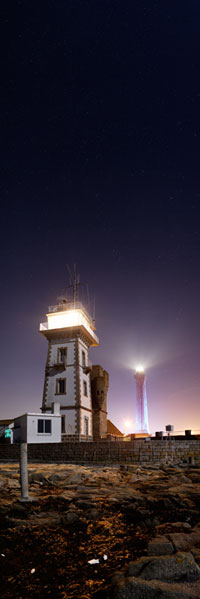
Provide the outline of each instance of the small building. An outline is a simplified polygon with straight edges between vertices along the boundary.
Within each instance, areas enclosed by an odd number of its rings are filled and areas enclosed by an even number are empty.
[[[13,419],[8,419],[0,420],[0,443],[4,442],[8,443],[12,443],[13,441],[13,433],[14,419],[12,418]]]
[[[32,413],[27,413],[14,419],[13,438],[13,443],[18,443],[22,442],[29,443],[57,443],[61,442],[61,415],[57,413],[52,414]]]

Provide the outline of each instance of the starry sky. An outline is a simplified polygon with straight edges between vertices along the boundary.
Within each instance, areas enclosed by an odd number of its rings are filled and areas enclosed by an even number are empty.
[[[110,374],[108,401],[109,418],[123,431],[123,419],[130,419],[133,431],[135,420],[135,385],[133,373],[139,361],[146,368],[150,430],[164,430],[165,424],[173,424],[176,430],[200,430],[200,281],[199,277],[200,241],[200,0],[151,0],[47,0],[2,0],[3,24],[1,39],[1,237],[1,339],[0,418],[13,417],[27,411],[38,411],[41,405],[47,342],[38,332],[39,323],[45,321],[46,310],[69,285],[67,266],[76,264],[82,285],[80,289],[82,300],[95,304],[96,332],[100,339],[100,347],[90,350],[91,361],[102,365]]]

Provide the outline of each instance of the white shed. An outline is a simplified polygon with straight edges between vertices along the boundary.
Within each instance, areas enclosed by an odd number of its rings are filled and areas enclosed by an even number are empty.
[[[32,443],[54,443],[61,442],[61,415],[48,413],[44,414],[40,413],[27,413],[14,419],[13,438],[13,443],[23,442]]]

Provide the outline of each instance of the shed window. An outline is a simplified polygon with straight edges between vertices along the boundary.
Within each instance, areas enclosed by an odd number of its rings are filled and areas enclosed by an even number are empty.
[[[38,422],[38,433],[49,434],[51,434],[51,420],[39,419]]]

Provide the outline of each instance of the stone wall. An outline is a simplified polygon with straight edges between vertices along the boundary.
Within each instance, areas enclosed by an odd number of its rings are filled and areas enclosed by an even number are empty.
[[[110,441],[89,442],[71,443],[29,444],[28,449],[28,456],[29,462],[48,463],[54,462],[63,463],[104,463],[111,463],[115,464],[120,463],[136,463],[159,464],[188,462],[200,465],[200,439],[188,439],[176,440],[167,437],[162,440],[158,440],[154,438],[147,441],[140,439],[128,442],[122,441]],[[0,462],[19,461],[19,445],[0,444]]]

